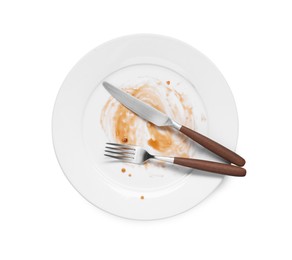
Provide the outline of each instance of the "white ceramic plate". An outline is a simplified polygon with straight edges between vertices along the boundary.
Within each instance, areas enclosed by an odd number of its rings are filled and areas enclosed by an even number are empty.
[[[142,165],[132,165],[110,160],[103,156],[104,145],[108,141],[113,141],[101,126],[100,119],[102,109],[109,98],[108,94],[101,84],[105,79],[118,87],[123,87],[128,84],[139,84],[146,81],[166,82],[170,80],[173,88],[188,97],[194,115],[195,129],[233,150],[236,148],[238,132],[238,121],[235,103],[231,92],[222,75],[210,60],[191,46],[177,40],[163,36],[142,34],[127,36],[110,41],[96,48],[79,61],[66,78],[58,94],[53,114],[53,140],[56,154],[63,171],[70,182],[81,195],[94,205],[112,214],[127,218],[144,220],[157,219],[173,216],[192,208],[214,191],[222,181],[222,176],[179,167],[163,166],[150,163],[146,167]],[[219,159],[194,144],[195,157],[208,160],[217,160]],[[121,172],[121,168],[126,168],[126,173]]]

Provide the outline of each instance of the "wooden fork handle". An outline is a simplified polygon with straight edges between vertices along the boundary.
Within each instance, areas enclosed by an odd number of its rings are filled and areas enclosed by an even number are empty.
[[[208,161],[195,159],[183,158],[179,157],[175,157],[173,163],[176,164],[196,169],[215,173],[225,175],[233,176],[242,177],[246,175],[246,170],[237,166]]]
[[[239,166],[243,166],[245,164],[245,160],[240,156],[234,152],[220,144],[203,135],[184,126],[182,126],[179,131],[186,135],[187,136],[201,145],[212,152],[223,158],[231,163],[235,164]]]

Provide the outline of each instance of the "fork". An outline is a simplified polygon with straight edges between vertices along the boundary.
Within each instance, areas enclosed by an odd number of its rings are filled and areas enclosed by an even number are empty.
[[[195,169],[200,170],[211,172],[219,174],[233,176],[242,177],[246,175],[246,170],[240,167],[227,164],[208,161],[204,160],[194,159],[179,157],[168,157],[153,155],[149,153],[141,147],[114,143],[106,143],[105,150],[105,156],[120,160],[126,162],[137,164],[142,164],[148,160],[153,159],[183,166]]]

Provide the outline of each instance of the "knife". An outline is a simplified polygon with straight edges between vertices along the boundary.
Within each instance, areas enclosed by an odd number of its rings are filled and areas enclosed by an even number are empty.
[[[103,85],[108,92],[117,100],[123,105],[143,119],[152,123],[158,126],[168,126],[172,127],[176,129],[198,143],[202,146],[219,156],[231,163],[239,166],[243,166],[245,164],[245,160],[240,156],[234,152],[213,140],[203,135],[176,122],[165,114],[150,106],[108,83],[109,82],[103,82]]]

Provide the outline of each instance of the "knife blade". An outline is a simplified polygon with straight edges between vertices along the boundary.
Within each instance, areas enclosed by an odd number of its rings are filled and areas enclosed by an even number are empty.
[[[150,122],[158,126],[172,126],[178,129],[179,130],[181,126],[165,114],[154,108],[148,105],[136,98],[115,87],[109,83],[107,82],[103,82],[104,87],[113,97],[130,110],[145,120]]]
[[[117,100],[123,105],[143,119],[152,123],[158,126],[169,126],[174,128],[178,130],[207,149],[221,157],[231,163],[233,163],[239,166],[243,166],[245,164],[245,160],[240,156],[234,152],[213,140],[203,135],[176,122],[165,114],[152,107],[136,98],[130,95],[119,89],[107,82],[103,82],[103,85],[108,92]]]

